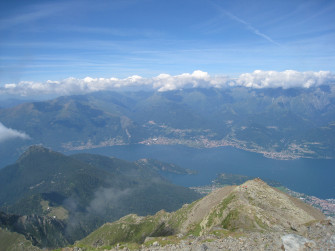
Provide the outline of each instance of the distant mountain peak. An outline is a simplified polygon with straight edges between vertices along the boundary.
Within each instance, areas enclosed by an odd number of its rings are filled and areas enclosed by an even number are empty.
[[[40,153],[50,153],[53,151],[41,145],[32,145],[31,147],[30,145],[20,157],[18,160],[19,162],[23,160],[29,156],[33,154]]]
[[[41,145],[31,145],[33,146],[29,146],[29,148],[25,151],[30,153],[37,152],[51,152],[51,150]]]

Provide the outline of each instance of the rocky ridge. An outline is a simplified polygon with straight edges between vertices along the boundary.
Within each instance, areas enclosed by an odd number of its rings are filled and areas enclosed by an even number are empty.
[[[140,217],[136,215],[128,215],[113,223],[106,224],[79,242],[75,243],[75,247],[79,249],[114,250],[126,249],[145,250],[217,250],[221,249],[228,250],[302,250],[326,248],[330,250],[335,249],[335,224],[333,219],[328,219],[318,210],[268,185],[260,179],[253,179],[239,186],[229,186],[216,190],[207,196],[172,213],[161,211],[154,216]]]

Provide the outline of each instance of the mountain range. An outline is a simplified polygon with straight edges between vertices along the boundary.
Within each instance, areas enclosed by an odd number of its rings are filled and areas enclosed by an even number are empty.
[[[191,176],[191,170],[185,170],[175,165],[150,159],[143,159],[131,162],[115,158],[91,154],[78,154],[67,156],[40,146],[31,146],[15,163],[0,170],[0,250],[39,250],[46,247],[51,248],[67,247],[64,250],[118,250],[122,249],[139,250],[216,250],[220,249],[235,250],[289,250],[293,247],[302,249],[335,248],[335,221],[331,218],[327,218],[317,209],[269,185],[258,178],[243,182],[247,176],[220,175],[216,182],[238,184],[224,186],[203,197],[189,189],[171,184],[161,176],[166,172]]]
[[[246,182],[241,185],[224,187],[199,200],[202,196],[187,188],[172,184],[163,177],[167,175],[192,175],[194,171],[152,159],[140,159],[134,162],[83,152],[111,146],[144,144],[181,145],[198,148],[209,148],[228,146],[259,153],[269,158],[282,159],[309,158],[335,158],[335,88],[332,84],[306,88],[275,88],[251,89],[246,87],[218,88],[197,88],[162,92],[152,91],[120,92],[97,92],[84,95],[58,97],[50,100],[22,102],[18,100],[0,101],[0,133],[12,132],[12,138],[0,137],[0,242],[6,250],[35,250],[46,247],[51,248],[63,247],[72,244],[81,249],[117,249],[122,247],[161,250],[167,248],[173,250],[191,247],[200,250],[236,247],[236,249],[285,249],[290,245],[305,246],[309,248],[328,246],[333,249],[335,234],[333,221],[327,219],[318,211],[269,186],[259,179],[247,181],[247,176],[235,177],[219,176],[216,182],[225,184],[227,179],[233,183]],[[78,250],[72,246],[67,249]]]
[[[183,169],[174,165],[153,160],[142,160],[135,162],[130,162],[115,158],[89,154],[80,154],[67,156],[40,146],[32,146],[21,155],[17,162],[4,168],[0,169],[0,210],[4,213],[0,213],[0,227],[14,231],[22,234],[35,245],[42,247],[57,247],[72,243],[83,237],[102,224],[108,221],[114,221],[127,214],[134,213],[141,215],[152,214],[162,209],[169,211],[175,210],[185,203],[198,199],[200,195],[190,189],[171,184],[158,173],[162,169],[181,173]]]
[[[332,84],[317,87],[284,89],[280,88],[249,89],[245,87],[219,88],[199,88],[161,92],[148,91],[128,92],[97,92],[84,95],[67,96],[45,101],[25,103],[0,109],[0,121],[4,126],[26,133],[31,139],[14,139],[1,143],[7,147],[0,148],[1,165],[9,164],[23,152],[28,145],[41,144],[61,152],[82,150],[116,145],[139,144],[180,144],[198,148],[224,146],[228,145],[242,149],[261,153],[267,157],[280,159],[305,158],[334,158],[335,126],[335,88]]]

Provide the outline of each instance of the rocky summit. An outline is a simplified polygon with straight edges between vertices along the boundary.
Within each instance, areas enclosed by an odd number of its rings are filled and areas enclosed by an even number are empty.
[[[162,211],[153,216],[141,217],[134,215],[128,215],[113,223],[107,223],[82,240],[75,243],[73,247],[66,250],[120,250],[124,249],[137,250],[275,250],[335,250],[335,224],[334,219],[325,217],[320,211],[268,185],[260,179],[250,180],[239,186],[227,186],[217,190],[205,197],[190,204],[185,205],[177,211],[170,213]]]

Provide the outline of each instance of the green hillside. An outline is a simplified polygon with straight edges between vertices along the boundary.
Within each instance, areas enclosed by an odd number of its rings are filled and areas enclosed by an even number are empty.
[[[190,249],[196,243],[200,249],[202,244],[213,245],[217,247],[209,250],[218,250],[221,244],[226,241],[230,246],[226,246],[226,250],[234,250],[234,240],[241,241],[249,238],[254,248],[249,250],[259,250],[265,242],[271,241],[274,246],[268,246],[269,250],[279,250],[281,241],[280,236],[292,234],[313,238],[314,244],[322,240],[323,236],[313,235],[315,229],[319,229],[328,224],[330,229],[322,228],[326,231],[335,231],[334,227],[325,221],[325,216],[318,210],[269,186],[259,179],[246,181],[240,186],[228,186],[215,191],[203,198],[190,204],[185,205],[180,209],[171,213],[161,211],[152,216],[142,217],[135,215],[128,215],[113,223],[107,223],[77,243],[73,246],[91,250],[103,250],[118,247],[126,247],[131,249],[158,250]],[[257,239],[252,239],[252,236],[257,236]],[[327,240],[331,241],[330,235]]]
[[[184,204],[199,198],[198,194],[186,188],[174,185],[161,178],[156,169],[153,165],[141,165],[123,160],[96,155],[86,154],[67,156],[39,146],[32,146],[20,157],[16,163],[0,170],[0,209],[4,212],[19,215],[33,215],[59,220],[60,226],[54,231],[59,233],[65,243],[81,238],[105,222],[116,220],[125,215],[131,213],[142,215],[152,214],[162,209],[172,211]],[[45,243],[43,238],[38,238],[36,243],[40,246],[54,246],[51,239]]]
[[[64,221],[50,217],[44,216],[32,215],[18,216],[20,215],[7,214],[0,212],[0,228],[5,229],[14,233],[22,234],[32,245],[41,247],[49,247],[54,248],[67,245],[75,240],[66,234],[66,225]],[[0,247],[5,244],[5,241],[0,241]],[[11,243],[15,243],[12,240]]]
[[[12,232],[0,228],[0,241],[1,245],[0,250],[3,251],[37,251],[42,250],[37,247],[33,246],[31,242],[27,240],[26,240],[24,236],[17,233]]]

